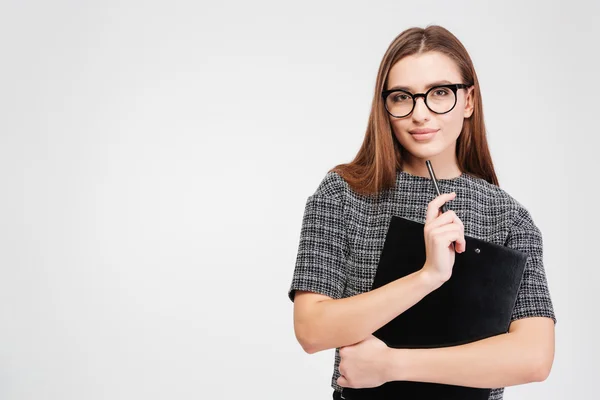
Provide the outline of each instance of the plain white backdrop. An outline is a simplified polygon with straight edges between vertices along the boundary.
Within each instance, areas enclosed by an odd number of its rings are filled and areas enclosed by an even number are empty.
[[[295,2],[99,1],[3,1],[0,6],[0,398],[4,400],[47,399],[330,399],[334,350],[307,355],[295,340],[288,288],[292,277],[305,202],[331,167],[354,158],[365,132],[378,65],[390,41],[407,27],[440,24],[455,34],[469,50],[480,80],[489,143],[501,187],[527,207],[543,234],[545,268],[558,322],[555,361],[550,377],[545,382],[506,388],[505,399],[593,398],[600,374],[598,312],[598,145],[600,102],[597,20],[600,6],[593,1],[503,1],[492,5],[474,1],[386,2],[313,1]]]

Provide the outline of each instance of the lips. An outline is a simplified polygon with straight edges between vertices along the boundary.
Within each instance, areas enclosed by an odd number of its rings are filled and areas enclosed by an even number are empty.
[[[410,131],[409,132],[409,133],[414,135],[425,134],[436,132],[440,129],[415,129]]]
[[[417,130],[409,131],[409,132],[413,138],[417,141],[425,141],[430,139],[434,137],[439,130],[439,129],[421,129]]]

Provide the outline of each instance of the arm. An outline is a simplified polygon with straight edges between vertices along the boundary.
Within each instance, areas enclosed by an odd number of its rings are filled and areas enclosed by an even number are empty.
[[[347,222],[350,218],[345,205],[344,196],[347,186],[338,174],[328,173],[313,195],[307,199],[303,217],[298,250],[293,277],[288,293],[289,298],[294,302],[294,330],[297,339],[307,354],[357,343],[415,304],[442,284],[437,278],[427,272],[416,272],[376,289],[350,297],[343,297],[348,278],[347,260],[351,250],[347,234]]]
[[[391,357],[396,367],[395,371],[411,380],[446,383],[488,388],[509,386],[536,381],[543,381],[549,375],[554,357],[555,336],[554,328],[556,320],[545,274],[543,259],[543,243],[542,234],[526,209],[520,207],[506,242],[506,246],[522,251],[529,255],[513,312],[508,333],[464,345],[447,348],[410,350],[406,352],[399,352]],[[402,369],[403,363],[411,367]]]
[[[512,322],[508,333],[499,335],[463,345],[443,348],[427,349],[390,349],[388,359],[390,375],[387,380],[403,380],[440,383],[483,388],[495,388],[542,381],[549,375],[554,356],[554,320],[544,317],[526,318]]]
[[[323,350],[345,346],[359,342],[403,312],[407,310],[440,285],[436,280],[428,276],[426,271],[420,270],[374,290],[346,298],[334,299],[324,295],[305,291],[298,291],[295,296],[294,307],[294,325],[296,337],[306,352],[311,354]]]
[[[347,280],[346,261],[350,251],[345,222],[349,218],[344,212],[344,204],[328,196],[314,195],[309,198],[305,211],[298,254],[294,276],[289,293],[290,299],[294,300],[294,326],[297,339],[308,353],[350,345],[360,342],[399,315],[419,302],[427,295],[441,286],[447,278],[435,268],[426,268],[428,259],[423,267],[419,270],[376,289],[350,297],[342,298]],[[465,242],[461,234],[462,224],[441,228],[454,228],[450,233],[441,232],[437,237],[432,238],[434,243],[443,243],[441,247],[447,254],[449,246],[444,242],[451,236],[459,243]],[[444,202],[452,198],[452,194],[446,194],[431,201],[428,206],[428,221],[433,220]],[[452,213],[447,213],[436,221],[450,223],[456,218]],[[336,192],[331,187],[320,192]],[[293,293],[297,293],[295,301]]]

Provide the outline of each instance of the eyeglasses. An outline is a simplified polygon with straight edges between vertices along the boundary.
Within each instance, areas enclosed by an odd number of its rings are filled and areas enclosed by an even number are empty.
[[[455,107],[457,100],[456,92],[460,88],[467,88],[473,85],[468,84],[448,84],[446,85],[434,86],[425,93],[421,93],[413,94],[407,91],[399,89],[395,89],[382,91],[382,95],[387,112],[393,117],[400,118],[407,116],[413,112],[418,97],[423,97],[426,106],[433,112],[437,114],[444,114],[449,112]]]

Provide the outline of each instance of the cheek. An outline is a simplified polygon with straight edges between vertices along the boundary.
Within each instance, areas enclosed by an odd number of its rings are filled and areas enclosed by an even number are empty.
[[[410,119],[406,118],[407,119],[395,119],[390,121],[390,125],[396,135],[403,134],[408,135],[408,130],[412,127]]]
[[[464,110],[462,109],[460,110],[456,110],[456,114],[454,112],[451,118],[448,122],[449,129],[452,131],[454,137],[459,135],[463,125],[464,121]]]
[[[442,128],[446,128],[444,129],[447,130],[454,127],[459,123],[460,123],[460,118],[459,120],[460,115],[456,112],[454,112],[459,110],[453,110],[449,113],[441,116],[441,120]]]
[[[410,135],[408,132],[409,126],[405,122],[399,121],[395,121],[390,123],[391,128],[393,136],[405,147],[407,141],[410,139]]]
[[[457,106],[449,113],[438,116],[439,126],[444,132],[446,136],[454,137],[458,135],[462,129],[462,125],[464,121],[464,107],[459,107],[459,103]]]
[[[391,121],[390,124],[390,126],[394,134],[398,135],[403,129],[401,124],[396,121]]]

